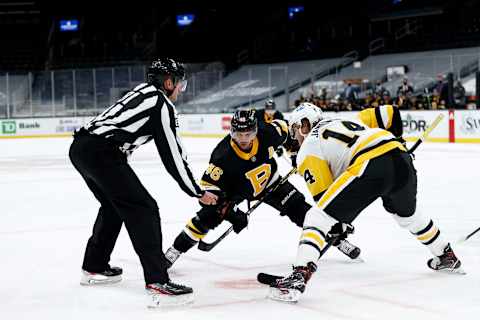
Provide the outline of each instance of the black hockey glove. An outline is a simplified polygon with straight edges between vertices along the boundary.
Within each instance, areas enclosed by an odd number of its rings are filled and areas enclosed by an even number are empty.
[[[225,216],[225,220],[229,221],[232,224],[234,232],[238,234],[239,233],[248,225],[248,215],[244,213],[244,212],[237,208],[236,204],[227,212]]]
[[[352,225],[338,222],[333,226],[332,227],[329,233],[328,232],[329,239],[334,239],[334,241],[331,245],[337,245],[341,240],[345,240],[349,234],[353,234],[354,232],[354,228]]]

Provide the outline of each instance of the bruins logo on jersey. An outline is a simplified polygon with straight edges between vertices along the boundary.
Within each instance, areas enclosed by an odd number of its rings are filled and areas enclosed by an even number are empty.
[[[254,192],[254,196],[258,195],[263,191],[267,184],[271,175],[271,165],[266,163],[265,163],[245,173],[246,178],[251,182]]]

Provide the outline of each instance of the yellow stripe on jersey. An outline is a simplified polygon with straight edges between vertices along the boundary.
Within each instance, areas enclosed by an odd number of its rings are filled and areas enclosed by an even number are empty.
[[[360,151],[366,147],[374,141],[382,137],[384,137],[390,135],[391,135],[391,133],[387,131],[383,130],[381,131],[379,131],[371,135],[357,146],[352,154],[352,158]],[[380,139],[379,143],[381,141]]]
[[[312,196],[314,197],[324,191],[332,184],[333,180],[333,176],[328,165],[327,161],[313,155],[307,155],[300,165],[298,166],[299,172],[304,178],[307,184],[309,190]]]
[[[363,163],[364,162],[382,155],[393,149],[398,148],[401,150],[406,151],[405,147],[399,142],[397,141],[390,141],[362,154],[356,158],[354,162],[347,170],[353,166],[359,165]]]
[[[363,122],[366,125],[371,128],[379,128],[375,113],[375,109],[373,108],[367,108],[359,113],[358,116],[358,117],[362,123]]]
[[[368,164],[369,160],[380,156],[396,148],[406,151],[403,145],[397,141],[391,141],[381,144],[377,147],[363,153],[362,152],[368,145],[379,139],[378,143],[382,143],[384,137],[391,134],[383,129],[373,134],[357,146],[352,156],[352,160],[357,155],[353,163],[347,168],[345,172],[340,175],[328,188],[324,195],[320,199],[317,204],[323,210],[333,198],[347,186],[357,177],[361,176],[361,175]]]
[[[394,107],[391,105],[381,105],[381,106],[370,108],[364,110],[359,113],[358,118],[366,125],[371,128],[381,128],[383,124],[384,129],[388,130],[392,125],[394,111]]]
[[[363,172],[368,164],[368,161],[364,161],[366,162],[355,165],[352,165],[335,180],[320,199],[316,205],[323,210],[339,192],[346,188],[355,178],[361,176]]]
[[[230,144],[237,156],[244,160],[248,160],[257,154],[259,145],[259,142],[257,137],[255,137],[254,141],[253,139],[253,144],[250,152],[247,153],[241,150],[233,140],[233,139],[230,140]]]

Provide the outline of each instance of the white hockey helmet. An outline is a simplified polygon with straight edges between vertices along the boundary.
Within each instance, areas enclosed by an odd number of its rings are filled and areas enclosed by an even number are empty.
[[[303,119],[308,119],[312,128],[320,121],[323,119],[322,110],[314,104],[307,102],[303,102],[295,109],[291,113],[288,121],[289,125],[290,134],[294,137],[294,127],[301,127]]]

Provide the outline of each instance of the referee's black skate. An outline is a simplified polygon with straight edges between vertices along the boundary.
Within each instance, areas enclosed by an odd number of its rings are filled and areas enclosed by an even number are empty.
[[[108,269],[102,272],[90,272],[82,269],[82,273],[80,283],[82,285],[95,285],[110,284],[119,282],[122,280],[122,276],[123,270],[118,267],[108,267]]]
[[[435,257],[431,259],[427,262],[428,267],[436,271],[449,272],[451,273],[466,274],[464,270],[461,267],[461,262],[456,256],[451,248],[450,243],[445,247],[444,252],[441,256]]]
[[[309,262],[306,266],[298,266],[293,268],[293,272],[288,276],[277,280],[270,285],[270,291],[268,295],[269,298],[274,300],[286,302],[296,303],[299,299],[301,295],[305,290],[306,284],[318,267],[313,262]]]
[[[150,304],[147,306],[150,308],[167,307],[187,305],[193,303],[193,289],[190,287],[182,285],[170,281],[162,284],[158,283],[147,284],[146,287],[147,292],[150,294],[152,299]]]

